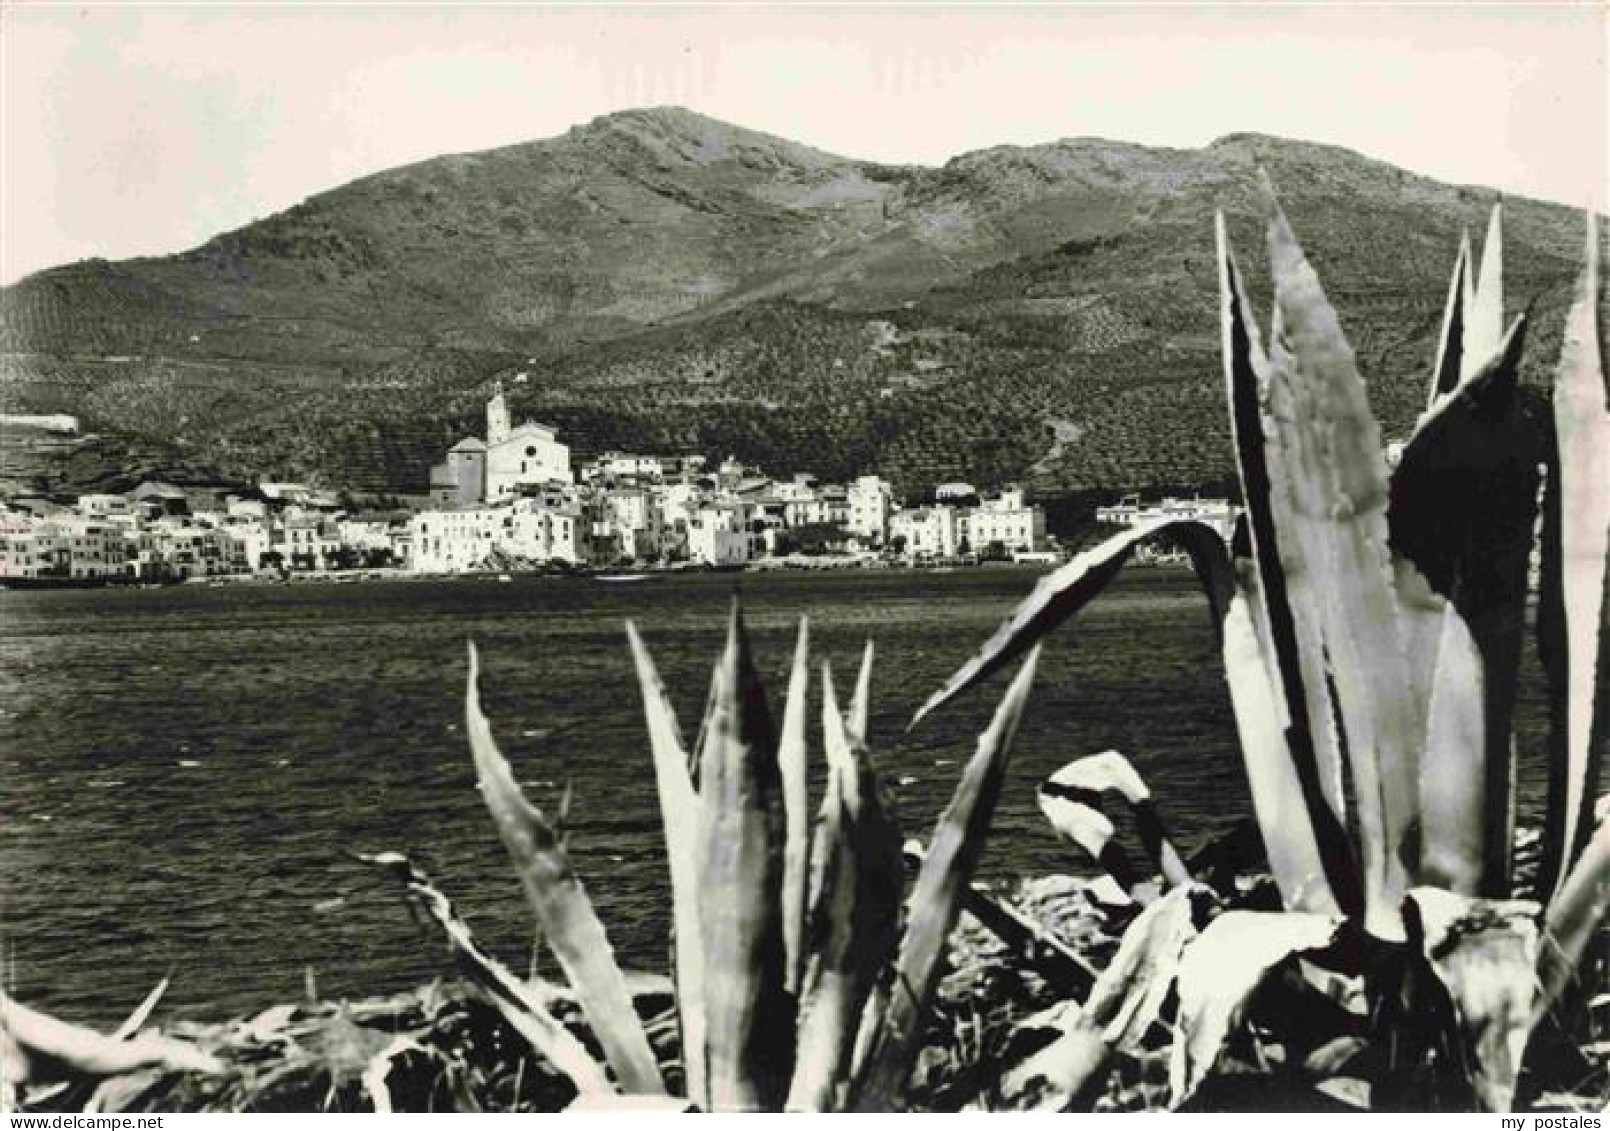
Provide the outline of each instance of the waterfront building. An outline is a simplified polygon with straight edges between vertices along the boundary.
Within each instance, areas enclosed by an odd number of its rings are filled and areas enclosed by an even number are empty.
[[[929,507],[905,509],[894,514],[890,524],[890,542],[902,541],[903,553],[909,558],[951,558],[958,554],[961,531],[958,527],[957,508],[942,504]]]
[[[992,498],[985,498],[967,514],[966,538],[970,549],[976,553],[983,553],[995,546],[1009,553],[1034,551],[1043,546],[1046,537],[1045,518],[1043,509],[1028,504],[1021,489],[1009,489]]]
[[[1158,503],[1142,504],[1139,494],[1122,497],[1117,505],[1097,507],[1096,521],[1127,527],[1143,524],[1162,519],[1192,519],[1212,526],[1228,541],[1232,534],[1236,517],[1240,510],[1226,499],[1192,497],[1188,499],[1166,497]]]
[[[687,535],[687,548],[689,560],[712,566],[729,566],[746,564],[754,556],[755,540],[745,525],[742,507],[731,504],[712,504],[700,508],[690,519]]]
[[[865,475],[857,478],[846,487],[847,528],[871,545],[878,546],[888,541],[889,521],[893,503],[893,486],[876,475]]]
[[[559,561],[575,564],[582,560],[582,513],[574,504],[556,507],[540,496],[528,496],[489,505],[451,510],[427,510],[414,516],[408,526],[407,567],[421,573],[462,573],[485,569],[505,558],[527,565]]]

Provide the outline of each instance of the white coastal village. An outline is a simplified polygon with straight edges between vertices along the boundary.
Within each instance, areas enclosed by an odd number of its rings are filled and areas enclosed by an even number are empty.
[[[0,585],[9,580],[84,584],[377,573],[440,575],[649,568],[725,569],[867,565],[950,565],[997,561],[1052,563],[1067,555],[1047,532],[1044,511],[1015,486],[984,495],[967,483],[937,484],[923,505],[905,506],[887,480],[867,474],[846,483],[826,483],[805,472],[778,479],[730,457],[712,468],[703,455],[648,455],[609,451],[577,465],[554,428],[531,420],[514,425],[501,384],[486,403],[486,436],[462,438],[430,472],[429,493],[406,508],[382,511],[348,510],[338,493],[297,483],[261,482],[254,491],[219,493],[148,481],[123,494],[86,494],[69,507],[39,499],[12,499],[0,511]],[[1228,533],[1235,509],[1222,499],[1168,499],[1145,505],[1133,495],[1096,513],[1097,521],[1127,526],[1159,517],[1196,517]]]

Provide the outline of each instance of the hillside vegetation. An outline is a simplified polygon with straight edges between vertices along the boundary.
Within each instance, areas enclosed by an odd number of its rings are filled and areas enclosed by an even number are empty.
[[[516,410],[558,424],[580,455],[606,447],[696,450],[833,476],[877,470],[911,490],[948,478],[1030,481],[1042,494],[1222,481],[1229,471],[1218,368],[1211,214],[1225,208],[1237,238],[1252,243],[1257,166],[1267,167],[1349,330],[1388,434],[1405,432],[1419,403],[1450,263],[1462,228],[1479,229],[1493,193],[1439,184],[1344,150],[1244,134],[1189,152],[1086,139],[970,152],[936,168],[895,167],[842,158],[672,108],[604,117],[555,139],[432,160],[366,177],[179,255],[114,263],[92,260],[34,274],[0,293],[0,405],[7,411],[73,411],[101,436],[102,466],[36,467],[4,476],[0,489],[115,481],[130,446],[226,477],[295,477],[364,491],[421,490],[440,449],[471,428],[493,379],[506,379]],[[1580,218],[1562,206],[1506,201],[1509,293],[1534,311],[1534,357],[1553,356],[1580,242]]]

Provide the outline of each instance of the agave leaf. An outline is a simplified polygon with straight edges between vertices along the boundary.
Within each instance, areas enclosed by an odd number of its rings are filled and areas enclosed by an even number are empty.
[[[856,746],[864,747],[868,745],[871,677],[874,657],[874,642],[869,638],[866,642],[847,720],[848,731]]]
[[[1462,1076],[1469,1080],[1481,1110],[1504,1112],[1511,1110],[1517,1078],[1530,1031],[1536,987],[1534,972],[1538,955],[1537,904],[1527,901],[1500,901],[1473,899],[1435,888],[1419,887],[1408,893],[1411,942],[1420,952],[1453,1002],[1460,1037],[1458,1048],[1465,1060]]]
[[[1210,893],[1197,886],[1176,887],[1146,909],[1125,929],[1118,950],[1097,980],[1084,1011],[1102,1028],[1104,1041],[1114,1049],[1132,1052],[1140,1048],[1147,1032],[1157,1020],[1173,984],[1184,949],[1198,936],[1197,924],[1204,902],[1211,899]]]
[[[1185,547],[1208,596],[1215,626],[1219,624],[1229,593],[1229,568],[1222,538],[1211,526],[1194,520],[1161,519],[1132,528],[1110,538],[1041,578],[1031,593],[986,644],[922,705],[909,724],[914,728],[926,715],[1007,665],[1088,604],[1105,589],[1140,543],[1166,535]]]
[[[1363,847],[1367,929],[1381,938],[1402,939],[1400,904],[1409,879],[1404,861],[1405,842],[1417,817],[1418,752],[1426,709],[1415,701],[1398,628],[1398,602],[1390,578],[1386,513],[1388,481],[1379,428],[1370,412],[1365,386],[1338,320],[1272,195],[1268,236],[1276,315],[1270,357],[1272,418],[1279,434],[1295,533],[1314,578],[1322,636],[1351,767]]]
[[[1478,372],[1484,362],[1498,350],[1503,334],[1503,306],[1502,205],[1496,202],[1491,212],[1481,258],[1480,269],[1475,278],[1468,318],[1465,324],[1460,374],[1462,381],[1468,380]]]
[[[1232,1031],[1240,1023],[1256,991],[1276,968],[1287,962],[1327,948],[1336,937],[1342,921],[1329,916],[1296,912],[1273,913],[1229,910],[1211,922],[1186,949],[1179,963],[1177,981],[1179,1035],[1171,1048],[1170,1071],[1171,1104],[1177,1108],[1191,1096],[1217,1062]]]
[[[1441,399],[1452,392],[1460,383],[1462,367],[1464,324],[1469,315],[1466,297],[1471,269],[1469,232],[1462,237],[1446,301],[1437,350],[1428,391],[1427,410],[1434,409]]]
[[[940,974],[947,943],[959,911],[961,896],[982,854],[989,826],[1002,786],[1013,739],[1027,699],[1039,653],[1037,646],[1032,648],[1002,699],[963,773],[950,803],[939,818],[913,892],[890,996],[874,1031],[851,1103],[859,1110],[890,1110],[899,1108],[918,1047],[923,1020]]]
[[[700,902],[704,948],[709,1098],[700,1106],[712,1111],[777,1111],[784,1102],[793,1064],[794,998],[786,991],[786,958],[782,913],[782,849],[785,825],[773,727],[764,692],[753,665],[739,607],[734,603],[725,651],[719,663],[701,768],[704,823],[700,860]]]
[[[1099,1087],[1114,1051],[1139,1052],[1148,1031],[1156,1023],[1173,985],[1182,950],[1196,935],[1200,903],[1211,895],[1199,887],[1175,887],[1140,913],[1125,930],[1118,949],[1096,981],[1084,1006],[1067,1003],[1046,1018],[1059,1036],[1002,1076],[1002,1091],[1017,1110],[1064,1111]]]
[[[1066,992],[1083,996],[1094,983],[1098,973],[1081,955],[1023,912],[975,883],[971,883],[962,891],[961,910],[1017,954],[1026,967],[1038,973],[1042,979]],[[920,870],[925,854],[919,842],[909,839],[902,848],[908,871]],[[1116,892],[1125,905],[1132,902],[1126,893]]]
[[[564,1114],[578,1114],[649,1117],[661,1115],[692,1113],[701,1110],[692,1101],[663,1094],[590,1094],[583,1093],[564,1109]]]
[[[1539,890],[1545,896],[1556,892],[1591,827],[1591,806],[1610,726],[1610,713],[1596,708],[1596,686],[1605,655],[1604,622],[1605,592],[1610,555],[1610,419],[1598,326],[1598,239],[1595,218],[1589,216],[1586,264],[1566,323],[1553,396],[1557,457],[1551,464],[1545,501],[1537,635],[1550,695],[1550,779],[1544,861]]]
[[[689,763],[671,702],[650,656],[634,625],[628,620],[626,628],[643,699],[667,853],[672,892],[676,996],[688,1095],[701,1098],[706,1095],[704,974],[704,958],[699,909],[699,858],[701,807],[690,776]]]
[[[843,1098],[862,1014],[875,982],[896,951],[904,872],[898,831],[878,800],[876,783],[864,750],[855,747],[839,708],[830,671],[824,663],[822,675],[822,725],[831,768],[815,842],[816,859],[809,928],[810,958],[801,1002],[796,1061],[787,1104],[788,1111],[831,1111]]]
[[[1590,942],[1610,915],[1610,818],[1601,818],[1595,832],[1547,909],[1539,966],[1540,993],[1537,1000],[1536,1019],[1552,1008],[1574,981]]]
[[[1427,706],[1421,773],[1423,881],[1467,894],[1508,895],[1514,825],[1512,723],[1527,600],[1528,565],[1538,510],[1539,466],[1548,456],[1548,424],[1540,398],[1518,383],[1525,322],[1518,318],[1496,354],[1425,417],[1411,439],[1392,478],[1389,523],[1409,675],[1422,685],[1413,698]]]
[[[154,1032],[142,1033],[126,1038],[108,1035],[46,1015],[0,992],[0,1080],[11,1086],[68,1078],[110,1076],[149,1067],[208,1073],[223,1071],[217,1058],[192,1044]]]
[[[1118,887],[1131,897],[1142,878],[1122,846],[1116,839],[1114,823],[1099,808],[1082,799],[1082,795],[1070,795],[1053,781],[1047,780],[1037,790],[1037,802],[1046,819],[1059,834],[1077,846],[1099,865]]]
[[[1000,1095],[1009,1110],[1050,1113],[1070,1110],[1079,1098],[1089,1095],[1100,1083],[1113,1053],[1100,1028],[1077,1002],[1064,1001],[1039,1015],[1028,1018],[1017,1027],[1018,1031],[1052,1030],[1057,1036],[1001,1075]]]
[[[507,761],[498,749],[479,701],[477,649],[470,643],[465,712],[466,727],[482,796],[515,866],[535,918],[575,992],[590,1025],[622,1087],[633,1092],[664,1092],[657,1063],[600,920],[544,815],[526,800]]]
[[[116,1039],[128,1039],[142,1029],[167,991],[169,984],[169,978],[163,978],[147,995],[137,1007],[112,1034]]]
[[[1321,799],[1318,808],[1310,808],[1287,745],[1283,706],[1274,693],[1279,678],[1256,590],[1257,577],[1249,562],[1240,575],[1249,595],[1233,599],[1224,626],[1224,658],[1245,769],[1261,836],[1284,906],[1294,910],[1333,915],[1341,911],[1327,878],[1327,868],[1316,838],[1314,816],[1330,813]],[[1345,852],[1337,866],[1346,876],[1355,874],[1350,852]]]
[[[1300,535],[1287,478],[1294,473],[1285,443],[1286,431],[1274,415],[1270,370],[1220,215],[1218,229],[1224,356],[1232,428],[1247,514],[1238,526],[1237,557],[1251,562],[1237,565],[1237,586],[1244,595],[1276,712],[1271,720],[1249,664],[1229,671],[1232,695],[1263,714],[1244,716],[1254,731],[1265,728],[1246,749],[1263,763],[1257,778],[1269,786],[1288,777],[1274,760],[1289,759],[1307,820],[1283,812],[1279,824],[1309,824],[1327,884],[1339,905],[1351,916],[1363,913],[1361,879],[1345,826],[1342,757],[1322,643],[1319,599],[1314,590],[1315,568],[1305,559],[1312,545]],[[1274,805],[1288,806],[1291,798],[1266,792],[1269,805],[1259,809],[1263,829],[1273,829]],[[1285,878],[1307,885],[1307,866]],[[1293,865],[1306,850],[1294,845],[1287,855]],[[1247,640],[1237,642],[1238,655],[1246,656]]]
[[[1128,759],[1115,749],[1070,762],[1048,778],[1039,788],[1039,805],[1058,829],[1081,845],[1077,827],[1079,819],[1092,811],[1100,816],[1101,795],[1112,790],[1122,795],[1133,813],[1146,855],[1171,887],[1190,884],[1191,876],[1167,834],[1150,790]],[[1065,831],[1059,817],[1073,823],[1074,827]],[[1108,822],[1105,832],[1109,839],[1112,826]],[[1104,848],[1112,848],[1110,839]]]
[[[808,753],[806,727],[808,685],[809,621],[802,617],[789,681],[778,748],[785,823],[784,868],[782,886],[782,906],[786,959],[786,989],[797,996],[805,966],[804,936],[808,892],[806,887],[810,858],[809,795],[807,775]]]

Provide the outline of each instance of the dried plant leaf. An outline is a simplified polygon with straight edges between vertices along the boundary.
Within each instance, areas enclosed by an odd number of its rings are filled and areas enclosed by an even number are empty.
[[[615,1091],[604,1069],[569,1030],[551,1015],[546,997],[481,949],[467,926],[444,894],[402,854],[387,852],[359,858],[390,873],[402,883],[414,908],[439,927],[459,968],[484,994],[498,1012],[557,1071],[569,1078],[581,1094]]]
[[[621,1086],[629,1091],[646,1093],[665,1090],[658,1066],[600,920],[544,815],[526,800],[509,765],[497,747],[479,701],[477,657],[473,642],[470,646],[465,712],[466,729],[484,802],[513,861],[530,906],[548,944],[561,965]]]
[[[904,875],[900,834],[878,799],[875,778],[864,750],[856,747],[838,705],[830,671],[824,663],[822,675],[822,724],[830,771],[816,835],[813,888],[809,922],[809,960],[800,1007],[797,1052],[787,1105],[788,1111],[832,1111],[844,1098],[860,1022],[874,985],[896,952]]]
[[[192,1044],[154,1032],[139,1033],[126,1038],[104,1034],[30,1008],[0,992],[0,1079],[11,1087],[63,1079],[106,1077],[154,1066],[179,1071],[215,1073],[223,1069],[217,1058]]]
[[[1188,1100],[1217,1062],[1230,1035],[1240,1023],[1256,991],[1276,968],[1291,960],[1327,948],[1336,937],[1342,921],[1328,916],[1293,912],[1271,913],[1238,910],[1225,912],[1209,923],[1186,949],[1179,964],[1176,984],[1179,1002],[1176,1022],[1180,1032],[1172,1047],[1169,1071],[1172,1105],[1177,1107]]]
[[[1114,1049],[1132,1052],[1140,1048],[1148,1030],[1156,1022],[1175,979],[1183,951],[1197,936],[1198,905],[1209,896],[1204,889],[1187,886],[1173,889],[1140,913],[1124,932],[1118,950],[1099,977],[1084,1008],[1087,1015],[1103,1031],[1103,1039]]]
[[[1553,398],[1557,456],[1551,465],[1545,500],[1537,632],[1550,696],[1550,782],[1540,894],[1556,893],[1592,826],[1591,809],[1610,728],[1610,711],[1600,710],[1595,698],[1600,666],[1605,662],[1605,594],[1610,557],[1610,415],[1598,326],[1599,248],[1596,220],[1589,216],[1586,262],[1565,327]]]
[[[142,1029],[167,991],[169,984],[169,978],[162,978],[136,1008],[112,1034],[116,1039],[128,1039]]]
[[[1038,789],[1039,805],[1059,830],[1090,852],[1090,846],[1081,841],[1080,823],[1090,826],[1085,833],[1103,832],[1103,852],[1112,849],[1110,822],[1100,831],[1090,820],[1090,814],[1101,816],[1101,796],[1108,792],[1119,792],[1130,808],[1148,858],[1171,887],[1189,884],[1192,879],[1176,848],[1169,839],[1151,792],[1127,758],[1114,749],[1072,761],[1049,777]],[[1122,884],[1122,879],[1109,868],[1109,873]]]
[[[1530,1032],[1536,989],[1535,969],[1538,955],[1537,905],[1531,902],[1473,899],[1436,888],[1420,887],[1409,891],[1411,945],[1417,947],[1452,1001],[1459,1031],[1459,1049],[1465,1059],[1461,1075],[1469,1081],[1480,1110],[1507,1112],[1512,1108],[1516,1083]]]
[[[700,903],[705,962],[708,1098],[692,1097],[707,1111],[776,1111],[783,1105],[792,1071],[795,1004],[785,985],[786,958],[782,914],[784,820],[781,775],[777,760],[774,733],[764,691],[753,666],[739,608],[734,603],[726,647],[718,666],[701,768],[704,826],[700,859]]]
[[[1041,578],[1029,596],[1021,602],[1000,629],[917,711],[910,725],[914,727],[927,715],[1022,655],[1100,594],[1121,569],[1139,543],[1165,536],[1185,547],[1209,598],[1214,626],[1218,625],[1229,596],[1230,579],[1228,559],[1221,536],[1209,525],[1193,520],[1162,519],[1135,527],[1109,539]]]
[[[857,1110],[894,1110],[900,1106],[917,1049],[924,1017],[939,977],[948,939],[959,912],[960,896],[982,854],[990,822],[1003,782],[1011,747],[1028,695],[1039,653],[1035,645],[1008,688],[961,777],[952,800],[939,819],[910,900],[907,923],[889,999],[874,1032],[852,1103]]]
[[[671,702],[652,660],[633,624],[628,621],[626,628],[643,699],[665,839],[672,892],[673,947],[678,1010],[687,1092],[701,1098],[706,1092],[704,973],[704,955],[699,907],[701,804],[690,777],[689,764]]]

